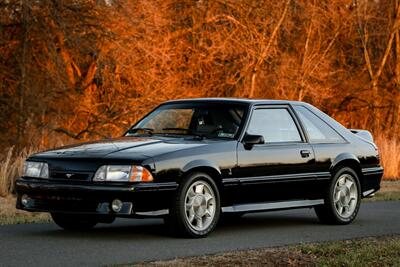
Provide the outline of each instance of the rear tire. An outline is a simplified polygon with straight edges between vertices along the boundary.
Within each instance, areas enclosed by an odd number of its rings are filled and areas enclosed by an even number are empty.
[[[336,172],[332,180],[324,200],[325,204],[315,207],[315,211],[320,221],[329,224],[337,224],[342,225],[351,223],[356,217],[358,213],[361,201],[360,185],[358,177],[355,171],[348,167],[343,167]]]
[[[179,187],[169,210],[169,215],[164,218],[165,222],[172,234],[181,236],[185,236],[197,238],[206,237],[216,226],[218,222],[220,214],[220,197],[218,189],[212,178],[208,174],[196,172],[190,175],[183,180]]]
[[[54,222],[60,227],[66,230],[73,230],[77,231],[82,230],[88,230],[94,227],[98,222],[93,216],[82,215],[78,214],[58,213],[51,213],[51,216]]]

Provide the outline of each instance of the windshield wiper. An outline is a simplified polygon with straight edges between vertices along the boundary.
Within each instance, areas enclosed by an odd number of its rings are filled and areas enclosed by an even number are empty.
[[[184,131],[188,133],[191,133],[192,131],[191,129],[185,128],[164,128],[161,130],[166,131]]]
[[[185,131],[187,135],[193,135],[200,138],[201,139],[203,139],[207,137],[205,134],[200,133],[196,132],[191,129],[185,128],[164,128],[161,130],[166,131]],[[180,134],[178,133],[173,133],[176,134]]]
[[[133,134],[138,132],[141,131],[145,132],[147,134],[152,135],[154,131],[154,129],[150,128],[132,128],[134,129],[129,129],[127,133],[129,134]]]

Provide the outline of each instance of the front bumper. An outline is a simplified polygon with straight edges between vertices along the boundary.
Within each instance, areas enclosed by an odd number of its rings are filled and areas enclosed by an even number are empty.
[[[168,209],[173,194],[178,186],[176,182],[121,184],[63,181],[59,181],[28,178],[21,177],[16,182],[17,201],[16,208],[28,211],[53,212],[78,213],[88,214],[107,215],[126,217],[138,215],[142,214],[157,215],[157,211]],[[115,213],[111,208],[111,202],[116,199],[121,200],[123,204],[122,209]],[[24,195],[24,203],[21,201]]]

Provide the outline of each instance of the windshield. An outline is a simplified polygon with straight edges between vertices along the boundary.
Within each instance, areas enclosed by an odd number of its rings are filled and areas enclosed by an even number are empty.
[[[191,103],[182,103],[180,104],[167,104],[161,106],[149,114],[127,132],[126,136],[147,135],[162,135],[175,137],[184,136],[192,136],[204,138],[225,138],[234,139],[238,134],[241,127],[245,111],[245,107],[241,105],[223,104]]]

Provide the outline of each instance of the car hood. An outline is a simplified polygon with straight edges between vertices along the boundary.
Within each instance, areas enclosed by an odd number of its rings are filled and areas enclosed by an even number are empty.
[[[97,159],[108,159],[106,158],[114,159],[118,158],[122,159],[143,160],[158,155],[186,148],[192,148],[198,146],[205,145],[205,143],[197,141],[167,140],[163,140],[151,138],[133,137],[121,137],[123,138],[109,139],[72,145],[71,145],[38,153],[31,156],[31,159],[45,159]]]

